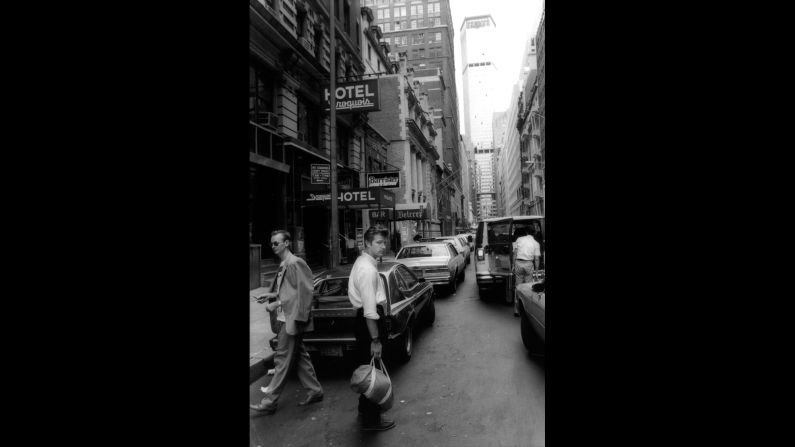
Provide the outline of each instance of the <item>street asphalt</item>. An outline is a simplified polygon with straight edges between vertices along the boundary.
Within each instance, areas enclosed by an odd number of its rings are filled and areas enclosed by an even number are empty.
[[[543,360],[529,356],[521,341],[519,319],[512,316],[513,307],[479,298],[474,276],[474,263],[466,269],[466,278],[455,295],[437,290],[436,323],[415,333],[414,354],[408,363],[390,368],[395,394],[394,408],[385,413],[385,418],[396,420],[397,427],[384,432],[365,433],[360,431],[356,414],[358,396],[349,387],[350,373],[357,365],[338,359],[325,359],[315,364],[325,395],[324,401],[305,407],[296,406],[306,393],[294,376],[289,379],[275,415],[266,415],[250,410],[250,443],[251,447],[280,446],[352,446],[367,445],[390,446],[545,446],[545,376]],[[259,387],[268,385],[271,376],[265,375],[250,385],[250,403],[256,403],[263,397]]]

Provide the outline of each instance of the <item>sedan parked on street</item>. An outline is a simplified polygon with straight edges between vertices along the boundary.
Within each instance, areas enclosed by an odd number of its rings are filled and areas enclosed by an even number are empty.
[[[516,297],[519,301],[518,306],[521,319],[521,336],[526,349],[532,354],[537,354],[544,355],[545,351],[545,280],[542,280],[516,285]]]
[[[435,290],[425,279],[416,277],[406,266],[396,262],[380,262],[378,266],[379,276],[387,298],[386,303],[378,305],[386,319],[385,323],[388,333],[384,351],[392,358],[400,362],[405,362],[410,359],[413,349],[413,333],[418,324],[432,324],[435,319]],[[314,356],[342,357],[344,353],[356,350],[355,326],[356,310],[352,307],[348,294],[348,282],[352,266],[344,266],[327,272],[325,276],[317,279],[315,283],[312,317],[315,330],[305,335],[303,341],[307,350]]]
[[[464,280],[466,266],[463,259],[451,242],[437,241],[425,241],[404,246],[397,254],[396,260],[411,269],[417,277],[423,278],[435,286],[446,286],[452,293],[456,291],[458,281]]]
[[[443,236],[441,237],[435,237],[427,240],[434,241],[443,241],[451,243],[455,247],[457,252],[461,255],[465,263],[465,265],[469,265],[470,261],[470,255],[471,251],[468,244],[465,239],[460,237],[454,236]]]

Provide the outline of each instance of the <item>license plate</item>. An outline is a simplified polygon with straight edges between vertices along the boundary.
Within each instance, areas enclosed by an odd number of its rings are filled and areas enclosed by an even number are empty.
[[[321,347],[320,349],[321,355],[326,356],[338,357],[342,357],[343,355],[342,347],[340,346],[329,346],[325,347]]]

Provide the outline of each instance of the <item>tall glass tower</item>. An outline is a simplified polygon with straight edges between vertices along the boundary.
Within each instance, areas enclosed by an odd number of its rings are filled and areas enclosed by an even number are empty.
[[[497,77],[497,68],[494,62],[493,51],[497,46],[495,31],[496,25],[491,15],[466,17],[461,27],[461,38],[463,65],[465,131],[473,149],[473,158],[475,162],[475,178],[473,182],[476,186],[475,208],[479,219],[494,217],[496,213],[496,202],[493,172],[493,129],[492,125]]]

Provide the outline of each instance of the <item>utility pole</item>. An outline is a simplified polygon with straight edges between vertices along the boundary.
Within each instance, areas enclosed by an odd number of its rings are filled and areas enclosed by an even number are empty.
[[[335,21],[335,0],[329,0],[330,40],[330,72],[329,76],[330,82],[329,96],[330,112],[330,154],[331,210],[331,247],[330,268],[333,269],[339,265],[339,260],[338,197],[337,170],[336,135],[336,60],[335,56],[336,52],[335,47],[336,34]]]

